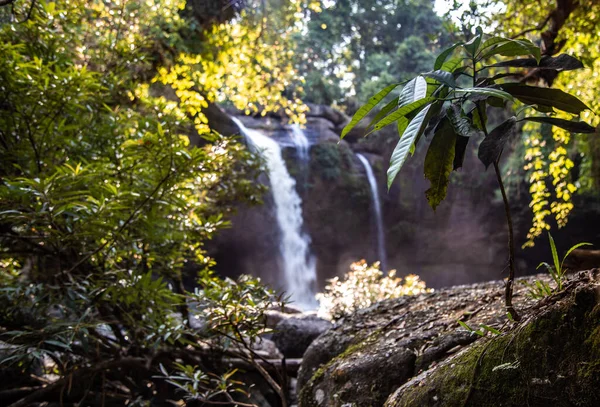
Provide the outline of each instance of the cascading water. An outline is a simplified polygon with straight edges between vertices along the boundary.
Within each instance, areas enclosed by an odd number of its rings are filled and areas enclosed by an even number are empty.
[[[299,193],[304,194],[309,175],[310,155],[309,157],[310,143],[304,132],[298,125],[294,124],[290,126],[291,132],[290,137],[296,152],[300,167],[300,173],[298,179],[300,185],[297,189]]]
[[[290,127],[292,131],[291,138],[294,145],[296,149],[298,157],[303,164],[307,163],[309,160],[309,151],[310,145],[309,141],[304,132],[298,125],[295,124]]]
[[[387,259],[384,234],[380,200],[376,180],[371,166],[367,158],[360,154],[356,154],[365,169],[369,183],[373,207],[373,211],[375,216],[377,237],[377,253],[379,258],[381,270],[383,271],[387,271]]]
[[[276,216],[281,235],[280,249],[283,260],[286,290],[292,301],[301,307],[307,309],[315,308],[316,304],[314,288],[316,277],[315,259],[310,252],[310,237],[303,231],[302,202],[295,188],[296,181],[289,175],[282,156],[279,144],[275,141],[256,130],[246,128],[238,119],[233,118],[243,135],[248,141],[252,148],[260,152],[265,159],[273,197],[275,205]]]

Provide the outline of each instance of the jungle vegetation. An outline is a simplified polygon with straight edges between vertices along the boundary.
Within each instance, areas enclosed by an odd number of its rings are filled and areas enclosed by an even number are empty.
[[[418,110],[446,112],[436,123],[450,132],[435,132],[433,147],[444,141],[438,153],[455,152],[433,162],[444,178],[429,196],[433,205],[444,196],[448,171],[455,168],[457,143],[475,132],[486,132],[485,113],[477,106],[519,100],[530,106],[501,126],[512,128],[533,110],[556,108],[556,114],[527,122],[517,136],[524,147],[516,164],[498,162],[506,131],[500,132],[486,159],[500,176],[513,164],[530,187],[534,220],[529,242],[553,225],[562,226],[573,209],[572,194],[591,192],[600,185],[600,143],[590,133],[597,122],[600,57],[597,42],[599,1],[545,0],[534,4],[524,0],[480,1],[465,10],[457,3],[447,17],[435,14],[431,0],[383,1],[284,1],[116,0],[0,0],[0,342],[0,377],[12,386],[0,395],[14,407],[40,402],[143,406],[177,400],[193,405],[253,404],[237,368],[223,362],[224,358],[241,366],[252,366],[286,406],[287,377],[261,360],[248,345],[265,332],[264,310],[283,299],[254,278],[222,279],[213,272],[214,263],[205,253],[205,244],[223,227],[239,201],[259,205],[263,190],[254,181],[264,164],[236,138],[216,133],[210,115],[218,103],[253,115],[279,114],[303,124],[308,102],[332,104],[353,115],[379,88],[396,97],[385,114],[394,111],[402,99],[396,84],[435,69],[406,87],[432,92]],[[475,67],[491,58],[523,56],[516,66],[493,60],[493,73],[503,68],[520,82],[533,82],[561,95],[570,94],[586,103],[575,111],[542,102],[531,103],[502,83],[495,86],[473,71],[471,91],[460,90],[456,76],[466,73],[459,64],[448,69],[454,42],[460,42]],[[575,56],[586,69],[570,70],[574,60],[556,62],[562,54]],[[452,94],[460,96],[451,107],[437,101]],[[498,4],[505,6],[497,14],[481,11]],[[200,315],[203,326],[191,326],[190,319]],[[504,39],[489,46],[489,56],[485,44],[498,36]],[[413,142],[403,145],[403,161]],[[571,170],[576,164],[580,171],[575,181]],[[580,114],[581,121],[574,121],[570,114]]]

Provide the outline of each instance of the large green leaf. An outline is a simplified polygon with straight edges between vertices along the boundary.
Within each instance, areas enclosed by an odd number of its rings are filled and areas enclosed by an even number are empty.
[[[450,47],[446,49],[441,53],[438,56],[434,64],[434,70],[438,70],[441,69],[447,58],[457,47],[464,44],[463,42],[459,42],[454,44]]]
[[[442,84],[446,85],[452,88],[456,87],[455,79],[452,73],[442,70],[437,70],[421,74],[425,77],[431,78]]]
[[[544,123],[550,124],[557,127],[560,127],[570,132],[575,133],[595,133],[595,128],[584,122],[578,121],[574,121],[556,118],[550,117],[543,117],[524,117],[522,120]]]
[[[484,53],[481,57],[481,59],[486,59],[494,55],[511,56],[531,55],[539,62],[541,58],[541,53],[540,48],[528,40],[509,40]]]
[[[427,84],[425,79],[421,76],[417,76],[408,82],[403,89],[400,95],[398,105],[402,107],[414,102],[427,96]]]
[[[555,268],[555,272],[560,273],[560,265],[558,254],[554,240],[550,233],[548,233],[551,249],[554,264]]]
[[[432,105],[427,105],[424,109],[419,112],[410,122],[406,128],[392,154],[390,161],[390,165],[387,172],[387,184],[389,189],[405,161],[417,136],[423,131],[426,125],[425,119],[429,110]]]
[[[397,123],[397,129],[399,137],[402,137],[403,134],[406,129],[407,128],[410,121],[409,120],[407,117],[403,117],[399,119]]]
[[[480,145],[478,152],[478,156],[482,163],[487,167],[498,160],[506,143],[512,136],[515,132],[516,126],[516,117],[513,116],[498,126],[487,135]]]
[[[372,131],[376,131],[386,126],[395,122],[401,118],[407,115],[431,102],[436,99],[432,98],[424,98],[404,106],[395,111],[376,123]]]
[[[481,51],[482,51],[492,46],[498,45],[507,42],[511,40],[503,37],[491,37],[485,41],[481,47]]]
[[[449,182],[449,176],[453,169],[455,154],[456,138],[457,136],[449,120],[445,118],[440,123],[435,133],[426,155],[424,165],[425,176],[431,183],[430,187],[425,193],[430,206],[435,210],[441,201],[445,198]]]
[[[454,58],[444,62],[444,64],[440,67],[440,71],[441,70],[454,73],[461,65],[464,59],[460,58]]]
[[[367,103],[358,110],[354,115],[349,123],[343,129],[340,137],[343,138],[377,105],[393,90],[400,84],[393,84],[388,86],[382,90],[374,96],[369,99]]]
[[[564,256],[562,261],[561,264],[561,270],[563,270],[564,264],[565,261],[570,254],[576,249],[583,246],[593,246],[593,244],[586,242],[581,242],[571,247]]]
[[[524,103],[530,105],[540,105],[553,107],[574,114],[579,114],[583,111],[589,108],[580,100],[576,97],[558,89],[530,86],[514,83],[501,84],[502,89]]]
[[[367,126],[367,129],[371,128],[372,125],[380,120],[393,110],[398,107],[399,102],[399,98],[394,98],[380,110]]]
[[[560,71],[564,71],[580,69],[584,68],[583,63],[576,58],[566,54],[562,54],[556,57],[543,56],[539,62],[533,58],[524,58],[500,62],[492,65],[489,67],[511,67],[526,68],[549,69]]]
[[[483,99],[489,97],[496,97],[504,99],[510,101],[514,102],[514,98],[508,93],[502,90],[486,87],[479,88],[478,86],[474,88],[469,88],[455,89],[454,91],[457,93],[467,93],[480,96],[483,96]],[[481,100],[482,98],[477,98]]]
[[[471,40],[464,44],[464,47],[467,52],[472,55],[475,55],[481,43],[483,34],[481,27],[477,27],[476,30],[476,34]]]

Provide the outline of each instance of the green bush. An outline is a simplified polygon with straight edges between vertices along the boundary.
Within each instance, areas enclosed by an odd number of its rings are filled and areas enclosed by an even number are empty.
[[[152,399],[186,399],[226,402],[246,396],[229,367],[214,362],[223,355],[254,363],[254,353],[240,350],[265,331],[263,313],[277,298],[256,279],[222,280],[211,273],[212,262],[205,254],[203,244],[228,223],[225,217],[239,201],[258,202],[262,190],[252,182],[261,169],[261,161],[235,140],[204,132],[201,147],[190,147],[188,137],[194,127],[193,118],[175,101],[149,96],[147,83],[160,61],[155,52],[176,46],[181,25],[176,4],[167,0],[158,3],[34,2],[28,19],[29,3],[19,2],[0,9],[4,17],[11,12],[20,20],[0,25],[0,283],[0,342],[0,371],[18,371],[30,390],[22,395],[21,404],[57,400],[98,405],[141,405]],[[183,285],[183,267],[192,261],[199,268],[197,292],[188,292]],[[200,332],[189,327],[189,305],[194,303],[205,326]],[[179,383],[177,377],[190,374],[198,380],[190,387],[166,387],[159,382]],[[33,366],[41,370],[36,376],[53,375],[50,383],[29,375]]]

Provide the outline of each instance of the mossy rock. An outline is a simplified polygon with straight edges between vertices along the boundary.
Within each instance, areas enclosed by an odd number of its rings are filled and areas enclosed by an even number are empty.
[[[453,287],[428,294],[383,301],[350,316],[314,341],[305,354],[299,377],[300,407],[383,406],[387,407],[520,406],[600,406],[600,281],[596,272],[584,272],[573,278],[564,290],[539,302],[528,297],[524,284],[516,284],[514,302],[524,319],[518,323],[507,321],[503,302],[502,282],[492,282]],[[503,334],[482,337],[458,327],[456,319],[461,319],[475,329],[484,324],[502,330]],[[532,283],[535,279],[547,281],[548,276],[538,275],[522,279]]]
[[[499,328],[506,320],[502,301],[503,290],[501,282],[488,282],[469,286],[455,287],[417,296],[408,296],[379,302],[369,308],[361,310],[337,324],[311,344],[304,356],[298,380],[301,407],[339,407],[343,406],[378,407],[383,405],[391,393],[421,371],[448,357],[457,350],[477,340],[478,336],[460,328],[455,320],[467,317],[470,325],[477,327],[481,323]],[[515,302],[521,309],[535,303],[523,295],[523,285],[518,285]]]
[[[487,406],[510,407],[524,406],[535,407],[600,406],[600,286],[596,273],[588,272],[564,291],[543,301],[517,326],[505,333],[477,343],[431,370],[423,373],[399,388],[385,403],[385,407],[413,407],[421,406],[442,407]]]

